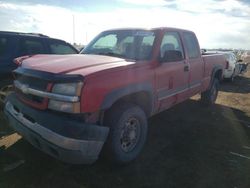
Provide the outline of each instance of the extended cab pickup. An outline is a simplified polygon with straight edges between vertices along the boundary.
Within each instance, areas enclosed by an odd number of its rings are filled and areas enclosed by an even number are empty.
[[[7,99],[5,103],[5,113],[11,126],[33,145],[48,154],[65,162],[77,164],[92,163],[97,159],[102,149],[104,155],[113,162],[120,163],[130,162],[138,156],[145,142],[147,133],[147,118],[171,107],[187,99],[196,94],[201,93],[201,102],[208,105],[214,103],[217,97],[219,81],[221,80],[226,63],[225,57],[221,55],[212,55],[202,56],[198,42],[194,33],[190,31],[172,28],[156,28],[151,30],[139,29],[121,29],[104,31],[99,35],[78,55],[37,55],[30,57],[23,57],[15,60],[19,66],[14,72],[15,79],[14,83],[15,91]]]

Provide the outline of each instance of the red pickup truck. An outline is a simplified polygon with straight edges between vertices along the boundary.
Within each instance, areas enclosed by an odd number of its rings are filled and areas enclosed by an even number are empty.
[[[110,161],[122,164],[134,160],[139,154],[145,142],[147,134],[147,118],[171,107],[187,99],[196,94],[201,93],[201,101],[205,104],[213,104],[217,98],[219,81],[221,80],[226,63],[225,57],[221,55],[212,55],[202,56],[198,42],[194,33],[190,31],[172,28],[157,28],[153,29],[120,29],[104,31],[89,43],[79,55],[36,55],[29,57],[22,57],[15,60],[19,66],[14,72],[15,82],[14,80],[15,91],[7,99],[5,103],[5,113],[11,126],[32,144],[48,154],[65,162],[77,164],[92,163],[97,160],[101,151]]]

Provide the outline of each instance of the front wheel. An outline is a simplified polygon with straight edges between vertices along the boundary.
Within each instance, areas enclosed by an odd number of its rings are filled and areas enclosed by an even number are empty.
[[[104,150],[105,156],[112,162],[120,164],[125,164],[132,161],[138,156],[142,149],[146,140],[147,134],[147,119],[144,111],[138,106],[133,104],[127,103],[120,103],[115,106],[108,112],[105,118],[105,125],[110,127],[110,131],[106,144],[105,142]]]
[[[214,104],[217,98],[219,89],[219,80],[216,78],[214,78],[213,82],[210,88],[204,92],[201,93],[201,102],[206,105],[210,105]]]

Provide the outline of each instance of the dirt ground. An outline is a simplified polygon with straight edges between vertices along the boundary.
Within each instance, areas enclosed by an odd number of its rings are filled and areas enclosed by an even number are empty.
[[[113,166],[104,160],[97,161],[94,165],[88,166],[75,166],[64,164],[37,150],[15,133],[8,128],[6,120],[4,121],[2,113],[0,115],[0,188],[14,188],[18,187],[37,188],[60,188],[87,188],[104,187],[108,188],[127,187],[145,188],[149,187],[180,188],[250,188],[250,182],[250,71],[245,75],[237,78],[234,83],[226,82],[222,83],[217,104],[210,108],[206,108],[202,107],[197,96],[171,109],[153,117],[149,121],[149,133],[147,142],[142,153],[138,159],[132,163],[126,166]]]

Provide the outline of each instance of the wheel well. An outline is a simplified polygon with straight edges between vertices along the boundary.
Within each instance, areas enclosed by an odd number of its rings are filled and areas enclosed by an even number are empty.
[[[127,102],[135,104],[141,107],[142,109],[145,113],[148,118],[151,114],[152,108],[152,102],[151,97],[149,93],[144,91],[140,91],[142,92],[138,92],[131,94],[125,96],[116,101],[110,108],[111,109],[113,109],[111,108],[119,103],[122,103]]]
[[[217,70],[214,75],[214,78],[216,78],[220,81],[221,81],[223,77],[221,68],[220,70]]]

